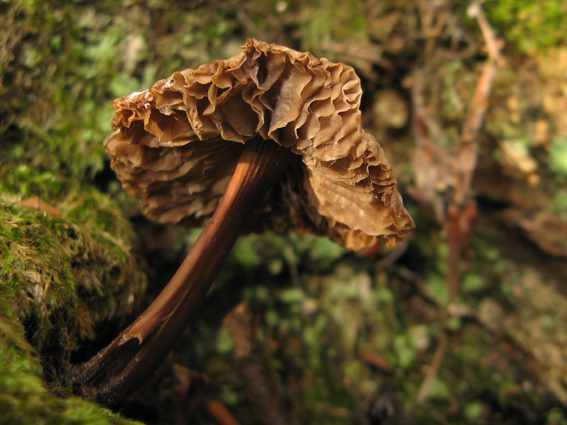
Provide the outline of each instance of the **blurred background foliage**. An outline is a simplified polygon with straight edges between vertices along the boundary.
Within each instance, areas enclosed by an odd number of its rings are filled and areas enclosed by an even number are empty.
[[[250,235],[240,239],[196,321],[154,379],[122,406],[122,415],[150,423],[184,423],[215,423],[203,399],[220,400],[241,423],[260,424],[234,360],[235,345],[223,318],[239,301],[247,301],[258,323],[257,338],[280,386],[286,405],[297,423],[360,424],[567,424],[567,303],[565,283],[567,274],[567,87],[566,4],[559,0],[487,0],[481,4],[504,55],[490,92],[485,125],[478,137],[478,152],[471,199],[477,209],[471,235],[458,260],[457,291],[449,283],[454,252],[447,209],[456,196],[455,160],[462,146],[463,125],[474,106],[474,94],[488,56],[485,38],[466,1],[387,0],[137,1],[64,1],[0,0],[0,254],[0,338],[0,410],[22,413],[0,422],[34,423],[39,416],[47,423],[118,423],[125,420],[91,404],[68,397],[67,367],[95,353],[137,311],[128,294],[141,306],[153,298],[170,277],[199,232],[153,225],[141,216],[137,204],[124,193],[111,171],[101,143],[111,133],[112,99],[147,88],[173,71],[232,56],[250,36],[354,65],[364,84],[363,125],[376,136],[390,157],[417,229],[409,242],[392,251],[379,247],[356,253],[347,252],[326,239],[303,235]],[[33,289],[32,263],[67,291],[47,309],[21,310]],[[189,395],[170,383],[181,377],[181,370],[199,371],[204,386]],[[77,308],[90,308],[89,339],[79,326],[62,333],[53,330],[76,325]],[[95,304],[78,285],[87,273],[100,283]],[[45,209],[14,205],[35,196],[62,214],[54,218]],[[18,263],[8,259],[21,235],[31,235]],[[53,252],[70,252],[93,258],[88,264]],[[180,396],[197,402],[190,412],[178,401]],[[150,280],[145,299],[140,298],[145,284],[142,269]],[[111,314],[101,316],[101,306],[110,306]]]

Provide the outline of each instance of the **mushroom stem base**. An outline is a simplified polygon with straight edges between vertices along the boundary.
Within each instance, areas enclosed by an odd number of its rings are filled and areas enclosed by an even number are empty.
[[[161,293],[141,316],[106,347],[88,362],[78,366],[73,378],[74,392],[112,407],[144,383],[161,363],[182,334],[202,302],[251,214],[290,162],[293,155],[290,150],[282,147],[273,142],[256,138],[246,143],[231,181],[218,207],[175,275]]]

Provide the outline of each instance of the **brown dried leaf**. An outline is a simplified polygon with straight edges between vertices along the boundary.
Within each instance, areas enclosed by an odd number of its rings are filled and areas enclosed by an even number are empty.
[[[43,201],[39,197],[35,196],[37,197],[32,197],[21,201],[16,204],[22,206],[29,208],[34,209],[41,212],[45,212],[51,215],[56,216],[61,216],[61,212],[58,209]]]

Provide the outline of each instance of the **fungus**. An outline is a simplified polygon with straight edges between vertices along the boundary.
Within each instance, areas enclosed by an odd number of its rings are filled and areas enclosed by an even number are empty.
[[[378,142],[361,127],[360,101],[362,93],[359,78],[351,67],[287,48],[250,39],[240,53],[229,59],[178,72],[143,92],[131,94],[115,101],[114,132],[104,143],[112,158],[112,166],[126,191],[140,200],[143,213],[150,219],[163,223],[178,223],[191,226],[205,224],[204,229],[172,280],[146,311],[105,349],[80,368],[75,380],[77,392],[111,405],[135,389],[159,364],[179,337],[202,301],[240,233],[269,229],[308,232],[328,236],[346,248],[359,249],[383,240],[394,245],[407,236],[414,224],[404,207],[389,160]]]

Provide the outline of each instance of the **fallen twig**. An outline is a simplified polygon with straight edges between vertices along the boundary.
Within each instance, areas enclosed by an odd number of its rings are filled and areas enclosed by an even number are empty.
[[[217,400],[207,400],[205,403],[208,411],[220,425],[240,425],[239,423],[223,404]]]
[[[446,346],[447,334],[445,330],[445,325],[439,335],[438,345],[434,355],[433,361],[430,367],[425,379],[422,384],[419,390],[417,397],[417,403],[423,403],[427,397],[430,388],[440,368],[443,359]],[[444,314],[444,318],[443,322],[445,322],[446,313]]]
[[[489,103],[489,99],[495,76],[498,68],[503,62],[498,43],[483,12],[479,1],[474,1],[469,8],[469,15],[476,17],[483,34],[489,54],[485,62],[481,76],[477,84],[471,107],[461,131],[461,139],[458,151],[453,161],[453,170],[455,178],[454,194],[448,204],[446,213],[448,230],[449,255],[448,260],[447,283],[449,290],[449,299],[442,314],[442,329],[439,336],[439,340],[431,366],[418,392],[417,400],[420,404],[425,401],[430,387],[440,368],[446,347],[446,322],[449,308],[458,294],[458,286],[460,279],[460,267],[465,251],[469,244],[477,212],[477,205],[472,193],[472,181],[477,162],[478,150],[478,137],[484,123],[484,119]]]

